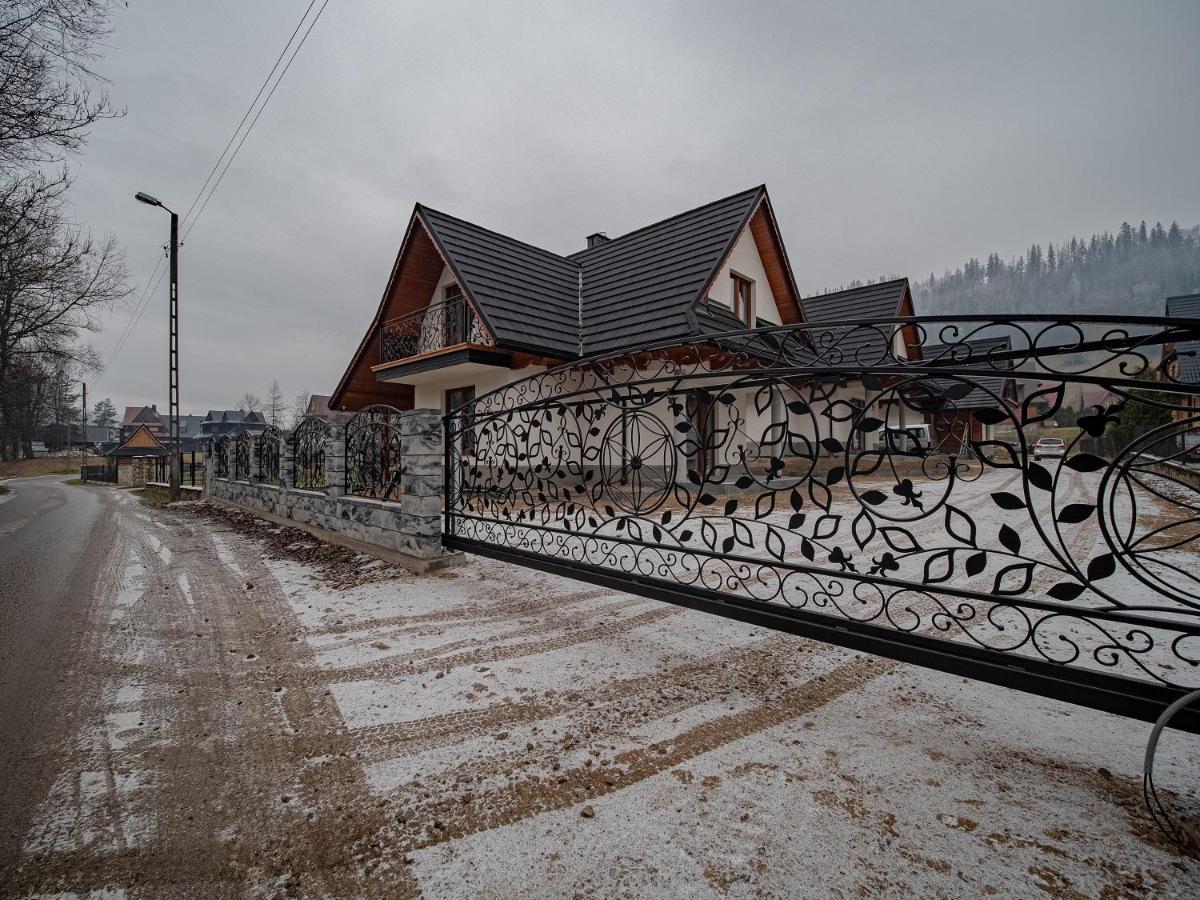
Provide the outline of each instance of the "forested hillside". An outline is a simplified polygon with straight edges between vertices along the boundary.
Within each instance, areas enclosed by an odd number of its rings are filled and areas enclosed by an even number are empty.
[[[1164,297],[1200,291],[1200,226],[1184,230],[1176,222],[1165,228],[1160,222],[1149,228],[1144,221],[1136,227],[1124,222],[1115,233],[1105,232],[1087,239],[1073,237],[1058,244],[1032,245],[1025,254],[1007,262],[994,252],[983,261],[974,257],[957,270],[914,284],[914,298],[917,314],[1019,313],[1060,313],[1142,315],[1164,315]]]

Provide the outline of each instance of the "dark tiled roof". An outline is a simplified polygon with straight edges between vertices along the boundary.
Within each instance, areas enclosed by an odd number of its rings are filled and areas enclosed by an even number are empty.
[[[841,352],[843,361],[858,359],[869,362],[882,358],[887,350],[886,339],[880,329],[836,327],[824,329],[819,325],[848,320],[863,320],[875,322],[899,316],[902,302],[909,287],[908,278],[902,278],[806,298],[801,303],[805,322],[812,327],[810,333],[816,348],[832,347]]]
[[[714,329],[698,322],[693,308],[765,193],[762,185],[666,219],[566,257],[546,251],[420,205],[417,210],[432,237],[501,345],[572,357],[671,339],[682,339]],[[737,322],[716,329],[741,327]]]
[[[956,344],[928,344],[921,347],[922,360],[935,368],[939,363],[960,368],[979,369],[990,374],[972,375],[970,381],[977,386],[964,396],[953,401],[953,408],[958,409],[995,408],[999,406],[993,396],[1003,398],[1009,376],[991,373],[1012,367],[1010,363],[990,360],[990,354],[1001,354],[1009,352],[1012,344],[1007,336],[964,341]],[[919,382],[941,393],[960,381],[954,379],[928,378]]]
[[[698,328],[693,308],[766,191],[761,185],[623,235],[572,256],[582,269],[584,354],[592,354],[666,339],[683,338],[708,329]]]
[[[1177,343],[1175,347],[1180,371],[1179,380],[1184,383],[1200,383],[1200,341],[1185,341]],[[1196,294],[1182,295],[1166,298],[1166,316],[1174,318],[1187,318],[1200,319],[1200,293]]]
[[[500,344],[572,356],[579,352],[579,266],[565,258],[425,207],[418,207],[422,219],[467,293],[478,305],[486,323]]]

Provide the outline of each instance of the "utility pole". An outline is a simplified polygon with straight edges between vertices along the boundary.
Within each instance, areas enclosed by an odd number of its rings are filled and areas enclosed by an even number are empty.
[[[169,482],[170,501],[175,502],[180,498],[181,463],[182,449],[180,437],[179,406],[178,331],[178,215],[171,211],[170,228],[169,274],[170,286],[169,317],[169,392],[170,440],[171,454]]]
[[[169,416],[169,495],[172,502],[180,499],[180,468],[182,448],[180,439],[179,414],[178,335],[178,215],[152,196],[139,191],[134,198],[145,204],[162,208],[170,214],[169,274],[170,280],[169,315],[169,392],[168,396]]]
[[[81,480],[86,483],[87,479],[86,467],[87,463],[87,393],[86,382],[82,382],[81,421],[82,437],[81,448]]]

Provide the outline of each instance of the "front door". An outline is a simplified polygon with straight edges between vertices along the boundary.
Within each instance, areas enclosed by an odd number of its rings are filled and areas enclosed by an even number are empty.
[[[711,398],[694,392],[688,395],[687,412],[693,428],[692,438],[697,442],[698,446],[690,456],[690,466],[704,478],[713,465],[715,452],[714,443],[716,409]]]
[[[470,456],[474,454],[474,438],[472,426],[471,406],[459,411],[457,422],[457,428],[459,436],[459,444],[458,449],[463,456]],[[447,415],[459,408],[474,401],[475,397],[475,389],[473,385],[459,388],[446,389],[444,411]]]

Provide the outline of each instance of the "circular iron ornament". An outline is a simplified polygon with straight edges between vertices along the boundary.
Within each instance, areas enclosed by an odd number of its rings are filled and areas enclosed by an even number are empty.
[[[281,430],[274,426],[268,426],[255,440],[255,455],[257,462],[257,477],[261,483],[277,486],[280,482],[281,449],[283,439]]]
[[[627,512],[646,515],[662,505],[671,494],[676,476],[677,460],[671,433],[659,418],[643,410],[620,415],[605,432],[600,449],[600,462],[606,487],[616,505]]]
[[[479,398],[447,422],[447,531],[462,540],[513,548],[572,566],[769,609],[772,615],[819,616],[850,629],[869,626],[903,636],[1180,689],[1200,686],[1200,421],[1195,412],[1200,386],[1183,380],[1179,347],[1200,340],[1200,321],[1041,316],[1020,320],[975,316],[791,325],[721,333],[585,359],[536,374]],[[461,422],[470,422],[474,454],[461,451]]]

